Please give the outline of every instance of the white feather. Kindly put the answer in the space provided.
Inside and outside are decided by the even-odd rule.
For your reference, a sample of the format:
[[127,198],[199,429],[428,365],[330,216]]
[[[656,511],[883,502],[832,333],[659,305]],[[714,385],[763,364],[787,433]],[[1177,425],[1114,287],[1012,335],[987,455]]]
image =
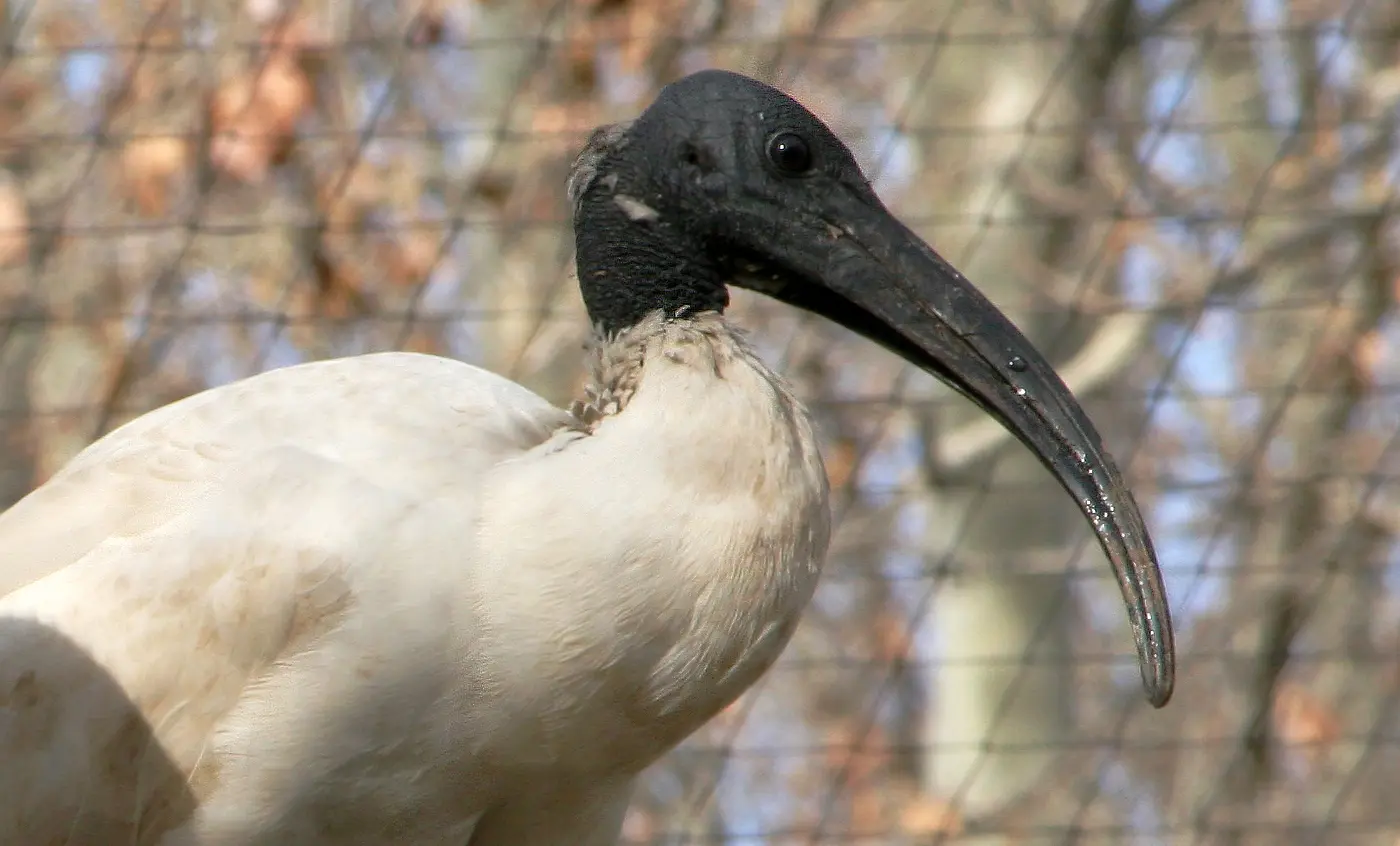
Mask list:
[[633,777],[743,691],[777,656],[811,594],[828,541],[827,487],[808,418],[786,389],[718,316],[648,322],[600,350],[594,394],[616,413],[579,420],[504,378],[458,362],[413,354],[384,354],[291,367],[206,392],[144,416],[95,443],[42,487],[0,517],[0,776],[0,843],[221,845],[225,844],[553,846],[615,843]]

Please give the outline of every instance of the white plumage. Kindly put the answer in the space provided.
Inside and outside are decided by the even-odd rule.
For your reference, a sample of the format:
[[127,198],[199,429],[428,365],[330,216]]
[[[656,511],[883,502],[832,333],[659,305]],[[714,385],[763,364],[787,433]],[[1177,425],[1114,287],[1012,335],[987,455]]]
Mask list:
[[[807,415],[717,315],[690,323],[645,322],[600,353],[598,393],[623,406],[585,431],[578,420],[510,381],[469,365],[423,355],[390,353],[297,366],[205,392],[136,420],[91,446],[43,488],[0,517],[0,549],[44,551],[41,573],[25,555],[23,578],[43,578],[0,599],[0,703],[0,828],[6,843],[298,844],[467,843],[476,818],[497,808],[472,844],[589,844],[589,820],[599,819],[598,843],[612,842],[633,775],[737,695],[776,657],[812,590],[827,541],[826,486]],[[92,527],[72,523],[96,501],[110,503],[109,520]]]

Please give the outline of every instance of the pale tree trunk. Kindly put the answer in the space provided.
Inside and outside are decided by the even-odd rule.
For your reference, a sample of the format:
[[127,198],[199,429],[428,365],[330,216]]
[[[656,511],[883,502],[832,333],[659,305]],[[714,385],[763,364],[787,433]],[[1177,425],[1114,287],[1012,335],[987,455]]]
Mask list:
[[[472,298],[492,317],[483,323],[482,361],[487,368],[521,379],[521,358],[538,331],[540,312],[550,305],[549,286],[557,285],[561,273],[560,262],[544,260],[558,255],[557,243],[569,230],[513,232],[509,225],[513,210],[494,198],[509,195],[475,190],[475,186],[491,180],[510,180],[528,166],[531,149],[507,137],[507,130],[527,130],[526,90],[543,57],[535,40],[545,36],[553,3],[501,3],[472,5],[472,36],[493,45],[476,51],[473,96],[464,99],[466,123],[475,130],[479,147],[472,170],[454,175],[469,194],[462,199],[466,219],[500,221],[500,225],[470,227],[462,234],[470,258]],[[520,250],[522,240],[536,249]],[[547,386],[529,385],[551,394]]]

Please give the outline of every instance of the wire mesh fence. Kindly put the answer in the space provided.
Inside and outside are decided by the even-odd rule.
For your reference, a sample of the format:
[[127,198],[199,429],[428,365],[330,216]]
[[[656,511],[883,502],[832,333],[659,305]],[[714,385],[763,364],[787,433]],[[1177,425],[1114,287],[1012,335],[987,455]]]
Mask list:
[[580,389],[587,322],[573,280],[564,181],[569,160],[593,126],[632,117],[667,80],[705,66],[737,69],[787,88],[849,141],[885,202],[1008,312],[1051,357],[1100,425],[1149,512],[1180,628],[1181,680],[1172,706],[1155,713],[1140,701],[1130,639],[1100,555],[1056,483],[999,427],[929,378],[831,325],[738,292],[732,310],[818,415],[840,523],[823,585],[784,659],[748,694],[646,775],[624,826],[626,843],[954,843],[1393,844],[1400,841],[1400,642],[1396,542],[1400,527],[1400,360],[1393,305],[1400,294],[1400,234],[1392,207],[1400,168],[1400,5],[1378,0],[422,0],[400,3],[318,0],[12,0],[0,3],[0,503],[15,502],[94,438],[156,405],[275,366],[389,348],[433,352],[478,362],[562,403]]

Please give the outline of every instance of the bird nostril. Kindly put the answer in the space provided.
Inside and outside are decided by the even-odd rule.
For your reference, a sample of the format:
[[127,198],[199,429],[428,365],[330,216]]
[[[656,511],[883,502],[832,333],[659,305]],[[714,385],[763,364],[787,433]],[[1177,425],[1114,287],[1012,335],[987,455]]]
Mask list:
[[706,171],[711,171],[715,169],[715,158],[707,149],[688,141],[682,148],[682,156],[685,164],[696,167]]

